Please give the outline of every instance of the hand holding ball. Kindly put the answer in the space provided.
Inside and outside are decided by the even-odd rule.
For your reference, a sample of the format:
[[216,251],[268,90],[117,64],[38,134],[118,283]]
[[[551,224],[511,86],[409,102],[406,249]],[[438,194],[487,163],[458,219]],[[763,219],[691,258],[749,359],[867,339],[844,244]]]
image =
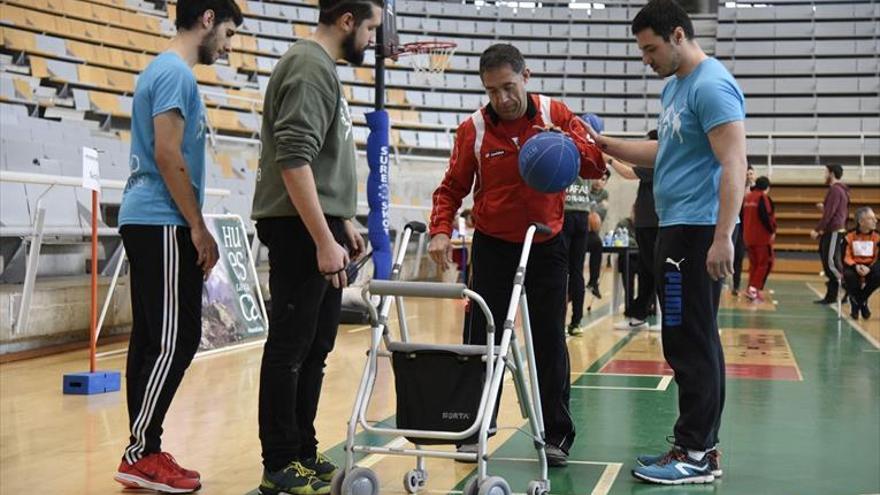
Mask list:
[[531,188],[544,193],[556,193],[564,190],[576,180],[580,167],[580,155],[577,147],[570,137],[560,132],[542,132],[533,136],[524,143],[519,153],[519,170],[522,178]]

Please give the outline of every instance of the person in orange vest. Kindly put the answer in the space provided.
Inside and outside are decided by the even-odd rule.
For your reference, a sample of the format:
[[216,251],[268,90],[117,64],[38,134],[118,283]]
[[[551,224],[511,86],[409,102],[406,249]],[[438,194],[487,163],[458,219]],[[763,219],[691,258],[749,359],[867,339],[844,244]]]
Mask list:
[[774,259],[774,251],[773,246],[777,226],[775,216],[773,203],[769,196],[770,182],[768,178],[763,176],[758,178],[752,191],[747,194],[743,203],[743,233],[749,261],[749,286],[746,293],[747,300],[756,303],[760,303],[764,301],[762,292],[773,265]]
[[860,312],[863,319],[870,318],[871,313],[868,307],[868,300],[870,296],[880,285],[880,263],[877,263],[880,250],[880,234],[876,231],[877,219],[871,207],[860,207],[855,213],[857,227],[846,235],[846,244],[843,262],[844,266],[843,273],[844,284],[849,296],[851,307],[851,317],[857,320]]

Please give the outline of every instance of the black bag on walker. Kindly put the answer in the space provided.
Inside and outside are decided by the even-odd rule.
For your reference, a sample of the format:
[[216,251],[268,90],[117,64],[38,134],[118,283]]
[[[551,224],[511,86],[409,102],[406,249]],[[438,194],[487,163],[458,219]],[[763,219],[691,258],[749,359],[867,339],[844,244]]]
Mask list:
[[[485,365],[481,351],[463,352],[443,349],[439,346],[430,346],[396,343],[391,346],[397,401],[397,428],[405,429],[458,432],[465,430],[474,423],[476,417],[483,388]],[[476,434],[470,438],[454,441],[406,437],[411,442],[424,445],[457,443],[462,444],[476,443]],[[481,345],[472,347],[484,349]]]

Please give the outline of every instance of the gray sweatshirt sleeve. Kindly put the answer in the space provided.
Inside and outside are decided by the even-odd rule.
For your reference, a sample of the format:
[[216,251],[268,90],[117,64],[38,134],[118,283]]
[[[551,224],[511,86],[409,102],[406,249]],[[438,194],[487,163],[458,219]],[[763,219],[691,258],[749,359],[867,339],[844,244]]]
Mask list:
[[312,83],[300,80],[286,84],[282,89],[283,94],[278,107],[273,129],[276,143],[276,161],[281,169],[302,166],[313,162],[322,148],[328,131],[336,114],[336,98]]

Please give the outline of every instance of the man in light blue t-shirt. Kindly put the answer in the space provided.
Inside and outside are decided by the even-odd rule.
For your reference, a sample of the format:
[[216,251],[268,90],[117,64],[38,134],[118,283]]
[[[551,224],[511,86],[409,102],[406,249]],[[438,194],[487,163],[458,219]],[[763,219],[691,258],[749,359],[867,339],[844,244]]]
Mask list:
[[662,337],[664,356],[674,371],[679,391],[679,417],[674,428],[675,445],[667,454],[640,456],[633,474],[638,479],[659,484],[708,483],[721,476],[717,443],[724,400],[725,366],[717,323],[722,278],[733,273],[733,234],[743,197],[747,163],[746,154],[744,97],[734,78],[719,61],[706,55],[694,39],[693,24],[684,10],[672,0],[652,0],[636,15],[631,28],[641,50],[643,62],[668,81],[661,94],[662,109],[658,118],[658,141],[625,141],[596,134],[592,136],[607,154],[641,166],[654,167],[654,197],[660,226],[656,251],[656,269],[663,312]]
[[163,492],[188,493],[201,488],[199,472],[183,468],[161,448],[162,423],[175,393],[198,347],[201,337],[201,299],[204,279],[218,260],[218,247],[206,226],[201,212],[205,187],[205,111],[192,68],[195,64],[211,64],[230,50],[230,38],[244,19],[234,0],[178,0],[176,4],[176,26],[178,31],[167,50],[156,57],[138,78],[132,105],[130,175],[123,195],[119,217],[120,232],[130,267],[133,321],[126,370],[126,384],[130,431],[130,440],[114,478],[127,488],[144,488]]

